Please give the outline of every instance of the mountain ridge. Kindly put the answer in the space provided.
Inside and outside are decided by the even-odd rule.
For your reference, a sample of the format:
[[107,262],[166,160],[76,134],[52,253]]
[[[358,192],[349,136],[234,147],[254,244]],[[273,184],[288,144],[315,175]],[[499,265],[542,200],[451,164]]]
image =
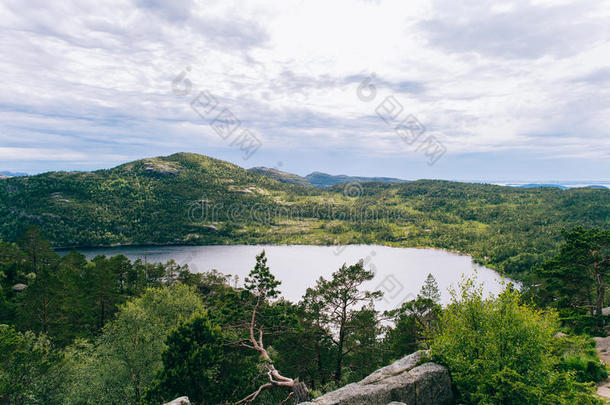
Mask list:
[[373,177],[359,176],[337,175],[333,175],[323,172],[315,171],[303,177],[292,173],[273,168],[261,167],[254,167],[247,170],[252,172],[261,174],[285,183],[296,184],[307,186],[312,186],[322,188],[326,188],[341,184],[354,183],[365,183],[369,182],[386,183],[399,183],[406,182],[409,180],[387,177]]
[[561,229],[576,226],[608,226],[610,222],[610,190],[592,189],[519,188],[438,180],[423,180],[395,183],[363,182],[347,190],[339,184],[325,188],[286,183],[215,158],[189,153],[178,153],[173,155],[148,158],[93,172],[49,172],[34,176],[0,179],[0,238],[14,242],[28,226],[39,226],[55,247],[88,246],[190,244],[253,244],[257,243],[334,245],[347,244],[381,244],[400,247],[433,247],[470,254],[478,262],[513,273],[529,268],[543,257],[540,252],[551,252],[561,238]]

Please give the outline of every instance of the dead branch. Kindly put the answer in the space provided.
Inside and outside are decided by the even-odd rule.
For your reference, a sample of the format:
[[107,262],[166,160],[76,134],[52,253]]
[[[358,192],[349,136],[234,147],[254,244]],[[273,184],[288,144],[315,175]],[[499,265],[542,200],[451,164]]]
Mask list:
[[[293,392],[288,396],[287,400],[297,391],[297,400],[302,399],[298,397],[305,395],[308,396],[308,390],[297,380],[282,376],[274,366],[268,353],[264,346],[263,339],[263,330],[256,327],[256,318],[259,307],[261,303],[261,297],[259,296],[253,310],[250,321],[249,330],[250,344],[242,343],[239,345],[258,351],[265,362],[265,366],[269,380],[269,382],[262,385],[254,392],[236,403],[238,405],[246,402],[250,403],[256,399],[262,391],[277,386],[292,388]],[[255,337],[255,331],[258,331],[258,338]],[[304,390],[305,394],[302,393]]]

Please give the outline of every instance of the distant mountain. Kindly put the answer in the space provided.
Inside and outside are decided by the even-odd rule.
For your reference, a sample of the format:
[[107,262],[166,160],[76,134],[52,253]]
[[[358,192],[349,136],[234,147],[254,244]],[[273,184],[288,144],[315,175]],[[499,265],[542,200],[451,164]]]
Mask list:
[[0,171],[0,178],[15,177],[19,177],[28,176],[28,174],[26,173],[15,172],[5,171]]
[[295,184],[305,186],[311,186],[308,180],[298,175],[282,171],[277,169],[264,167],[255,167],[248,169],[251,172],[261,174],[284,183]]
[[286,172],[271,168],[261,167],[255,167],[247,170],[251,172],[261,174],[281,182],[306,186],[313,186],[323,188],[327,188],[335,185],[356,182],[368,182],[391,183],[402,183],[407,181],[402,179],[386,177],[365,177],[341,175],[333,175],[321,172],[313,172],[304,177],[292,173]]
[[332,175],[320,172],[314,172],[307,175],[305,178],[311,185],[318,187],[330,187],[334,185],[355,182],[370,182],[393,183],[403,183],[408,181],[402,179],[386,177],[364,177],[341,175]]
[[542,187],[547,188],[555,188],[565,190],[575,188],[585,188],[602,189],[606,189],[610,188],[610,182],[564,182],[542,183],[494,183],[494,184],[512,187],[523,188],[538,188]]
[[[562,189],[564,190],[569,188],[558,184],[540,184],[532,183],[530,184],[524,184],[514,185],[514,187],[527,188],[534,188],[545,187]],[[508,185],[511,186],[513,185]]]

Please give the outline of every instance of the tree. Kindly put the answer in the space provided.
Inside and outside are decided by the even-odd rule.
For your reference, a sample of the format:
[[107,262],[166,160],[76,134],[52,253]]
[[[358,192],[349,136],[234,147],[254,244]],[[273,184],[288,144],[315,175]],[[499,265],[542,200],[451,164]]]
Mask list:
[[361,290],[361,286],[365,282],[373,279],[374,273],[364,268],[364,264],[362,260],[351,266],[344,265],[332,275],[330,281],[320,277],[314,289],[308,289],[304,297],[305,305],[318,310],[321,316],[320,320],[327,328],[337,332],[332,338],[336,351],[334,377],[336,384],[341,382],[343,359],[346,354],[354,350],[355,346],[346,347],[348,337],[354,330],[354,325],[350,323],[354,315],[354,311],[359,304],[369,303],[381,298],[383,294],[381,291],[372,291]]
[[43,238],[40,229],[33,226],[28,228],[24,234],[18,242],[21,249],[25,254],[26,258],[26,265],[30,272],[36,275],[44,268],[48,269],[54,267],[59,260],[57,255],[51,247],[48,241]]
[[[390,335],[393,339],[404,340],[407,345],[405,348],[413,348],[413,344],[419,348],[428,349],[434,331],[438,325],[441,312],[441,307],[431,299],[418,295],[417,299],[403,303],[401,307],[395,310],[387,311],[386,314],[395,321],[396,327],[401,328]],[[406,336],[398,336],[399,330],[405,332]]]
[[81,337],[90,336],[94,329],[92,326],[93,321],[92,302],[91,297],[87,294],[89,290],[84,277],[84,270],[87,265],[86,257],[74,250],[62,258],[57,273],[57,279],[55,295],[59,302],[59,309],[56,323],[55,323],[51,334],[58,344],[64,346],[70,343],[76,338]]
[[196,313],[189,321],[180,324],[170,332],[165,342],[166,348],[162,353],[163,368],[154,387],[147,396],[149,400],[154,398],[159,402],[166,402],[179,396],[186,395],[195,403],[208,404],[216,404],[225,399],[221,372],[223,337],[220,326],[213,324],[209,318],[207,312]]
[[309,353],[304,357],[313,358],[315,367],[309,371],[310,379],[310,383],[314,389],[317,380],[320,385],[325,385],[332,375],[333,370],[330,364],[334,356],[332,350],[334,344],[332,341],[332,333],[328,330],[326,319],[322,311],[325,305],[321,295],[316,289],[309,288],[299,304],[299,317],[303,332],[300,336],[301,344],[300,348],[305,350]]
[[594,390],[593,385],[578,383],[571,374],[557,371],[561,357],[555,354],[558,342],[553,337],[557,331],[558,319],[555,313],[536,310],[521,303],[519,294],[509,285],[499,296],[485,299],[481,288],[476,286],[472,280],[466,280],[457,292],[452,291],[452,300],[442,317],[443,327],[435,337],[431,349],[432,360],[448,366],[462,402],[470,404],[525,404],[600,404],[591,394]]
[[281,283],[280,281],[276,280],[267,265],[267,260],[264,249],[260,254],[256,256],[256,263],[254,268],[245,279],[245,288],[255,296],[259,305],[268,300],[276,297],[280,294],[277,288]]
[[307,388],[304,383],[300,382],[298,378],[294,379],[283,376],[275,367],[269,353],[265,348],[263,340],[263,330],[260,326],[257,317],[260,313],[260,309],[268,300],[278,296],[279,292],[276,288],[282,283],[276,280],[267,265],[267,259],[263,250],[256,258],[256,265],[245,280],[245,288],[253,294],[255,303],[252,312],[248,329],[249,336],[247,342],[241,342],[241,346],[257,351],[261,357],[269,379],[269,382],[262,385],[255,391],[236,403],[239,404],[247,402],[251,402],[257,398],[263,390],[269,389],[275,387],[286,387],[292,390],[290,396],[294,397],[297,403],[309,400],[309,393]]
[[17,324],[23,328],[38,332],[53,334],[58,324],[61,313],[61,304],[62,298],[60,284],[57,274],[56,269],[45,266],[41,266],[38,270],[38,274],[32,280],[27,287],[18,297],[18,315]]
[[439,304],[441,296],[438,285],[434,276],[430,273],[427,277],[420,291],[419,295],[424,298],[432,301],[435,303]]
[[96,331],[100,331],[106,323],[114,314],[118,310],[118,305],[124,302],[124,297],[121,296],[120,291],[121,287],[118,275],[115,271],[117,270],[115,263],[104,256],[99,255],[94,258],[91,263],[87,266],[85,275],[89,289],[88,294],[94,300],[93,304],[97,311],[96,320]]
[[603,326],[602,311],[605,301],[605,293],[610,277],[610,230],[603,230],[595,228],[587,230],[581,227],[576,227],[569,231],[562,232],[565,242],[560,248],[558,255],[547,261],[538,269],[538,273],[545,282],[542,288],[542,292],[546,297],[547,301],[559,307],[570,307],[576,309],[587,309],[598,318],[600,322],[599,327]]
[[19,249],[17,245],[13,243],[5,242],[0,239],[0,273],[3,275],[0,279],[0,285],[4,285],[11,288],[16,283],[22,283],[26,281],[24,272],[25,268],[26,258],[23,252]]
[[37,335],[32,332],[21,333],[10,327],[0,324],[0,404],[17,404],[21,403],[36,404],[57,404],[61,403],[58,397],[61,392],[61,373],[57,370],[62,361],[61,354],[54,349],[49,339],[43,334]]
[[70,367],[72,378],[70,393],[67,403],[136,403],[151,386],[157,374],[162,367],[162,352],[166,349],[165,339],[168,332],[182,320],[190,318],[193,314],[202,310],[201,300],[192,287],[177,284],[171,287],[155,288],[147,289],[141,297],[129,300],[126,304],[120,307],[116,319],[111,321],[104,327],[103,332],[92,347],[84,346],[80,353],[74,353]]
[[384,363],[388,364],[392,361],[414,352],[419,349],[419,333],[418,326],[414,317],[398,310],[392,317],[394,322],[394,327],[386,327],[384,340],[383,343],[385,351]]
[[383,365],[383,361],[382,350],[379,339],[382,333],[381,323],[379,318],[379,314],[371,303],[358,310],[353,311],[347,326],[353,332],[349,334],[345,346],[353,349],[345,354],[344,364],[348,364],[349,376],[349,381],[357,381],[364,378]]

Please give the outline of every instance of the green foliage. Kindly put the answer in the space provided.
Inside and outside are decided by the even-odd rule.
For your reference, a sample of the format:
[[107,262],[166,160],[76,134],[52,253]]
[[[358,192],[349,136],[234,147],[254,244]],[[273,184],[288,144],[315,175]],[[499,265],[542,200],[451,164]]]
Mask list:
[[[411,353],[418,349],[428,349],[434,332],[439,328],[439,320],[442,310],[440,306],[432,299],[418,295],[416,299],[403,303],[401,307],[395,310],[387,311],[385,315],[394,320],[395,328],[389,328],[385,338],[388,354],[393,358],[398,358]],[[426,292],[426,287],[431,284],[425,284],[421,291]]]
[[587,336],[573,336],[567,335],[558,338],[558,353],[561,357],[560,365],[560,369],[567,371],[574,372],[575,377],[580,382],[600,382],[604,380],[608,377],[608,372],[606,367],[599,359],[597,353],[594,340]]
[[225,345],[225,338],[220,327],[211,320],[207,312],[199,312],[170,331],[165,343],[167,347],[162,354],[163,368],[153,386],[147,394],[147,402],[154,404],[165,402],[184,395],[188,396],[193,404],[215,404],[244,397],[252,387],[252,383],[257,379],[258,370],[256,366],[257,353],[247,352],[242,348],[237,348]]
[[[372,313],[358,312],[357,306],[380,299],[384,293],[380,291],[370,291],[362,289],[362,284],[373,279],[375,273],[364,268],[364,264],[362,260],[351,266],[345,264],[337,271],[333,273],[329,281],[321,277],[316,283],[315,288],[308,288],[303,298],[302,308],[311,313],[307,317],[314,322],[318,338],[322,340],[317,343],[319,349],[323,343],[323,340],[328,339],[334,344],[335,358],[334,380],[337,384],[342,382],[343,363],[345,355],[359,346],[354,332],[361,328],[376,328],[376,313],[371,309]],[[368,365],[363,369],[370,369]]]
[[[54,253],[37,228],[30,228],[17,244],[0,241],[0,317],[11,326],[0,326],[0,403],[69,404],[157,403],[187,394],[197,405],[240,400],[268,381],[265,369],[272,361],[284,374],[304,380],[316,395],[360,379],[375,369],[420,348],[428,348],[433,335],[432,358],[448,366],[464,404],[599,404],[591,395],[591,383],[606,378],[607,370],[599,361],[592,339],[582,336],[553,337],[559,323],[557,313],[538,310],[523,304],[520,295],[510,287],[497,298],[485,298],[472,281],[466,281],[445,311],[438,306],[439,290],[430,274],[417,298],[386,314],[394,325],[385,325],[371,304],[382,296],[379,291],[368,291],[362,286],[374,276],[361,262],[340,268],[328,279],[320,278],[297,305],[280,298],[279,283],[270,271],[264,251],[256,257],[256,265],[245,281],[245,288],[237,288],[237,281],[215,271],[197,274],[171,261],[165,264],[132,263],[125,256],[97,257],[90,261],[75,251],[61,257]],[[563,233],[566,239],[557,256],[541,266],[542,281],[525,284],[529,294],[538,295],[539,303],[555,307],[564,322],[594,331],[600,318],[589,315],[605,291],[608,231],[578,228]],[[345,228],[352,238],[354,230],[377,236],[388,230],[400,236],[399,226],[367,221]],[[507,238],[505,248],[495,250],[497,257],[526,267],[537,260],[528,254],[516,253]],[[261,333],[269,358],[240,344],[248,339],[253,307],[256,333]],[[153,162],[155,170],[180,172],[179,166],[200,167],[201,160],[180,162]],[[262,392],[257,403],[280,403],[288,393],[286,388]],[[394,186],[370,187],[363,199],[393,190]],[[128,181],[114,179],[111,186],[129,195]],[[207,162],[205,169],[218,176],[215,162]],[[124,169],[137,179],[138,165]],[[438,207],[446,207],[450,202],[433,197]],[[316,190],[300,197],[317,199]],[[407,193],[407,197],[425,201],[421,195]],[[425,237],[427,241],[438,231],[432,228]],[[17,283],[26,284],[25,290],[11,288]],[[489,205],[501,201],[487,196]],[[446,213],[442,221],[456,220]],[[332,222],[346,227],[349,221]],[[417,186],[418,193],[431,192]],[[431,226],[424,220],[416,226]],[[168,179],[154,176],[154,182]]]
[[220,403],[227,391],[221,389],[222,380],[220,367],[222,360],[222,350],[223,338],[220,327],[212,323],[206,313],[197,313],[189,321],[180,324],[170,332],[165,342],[167,346],[162,355],[163,367],[158,380],[148,397],[156,396],[159,402],[166,402],[186,394],[193,403],[211,404]]
[[201,300],[191,287],[178,284],[171,287],[149,289],[139,298],[130,301],[120,308],[117,318],[105,326],[102,334],[92,347],[86,345],[80,350],[74,351],[68,366],[72,376],[72,383],[66,403],[134,403],[141,399],[147,389],[152,383],[155,376],[162,368],[162,353],[166,347],[164,341],[168,331],[182,319],[188,319],[192,314],[202,310]]
[[462,401],[468,404],[589,404],[602,403],[590,395],[593,386],[577,382],[572,375],[561,370],[559,356],[555,355],[557,342],[553,337],[557,330],[558,319],[555,313],[536,310],[522,304],[518,293],[509,287],[496,298],[484,298],[481,289],[476,287],[472,280],[465,280],[458,291],[452,293],[452,302],[444,313],[441,320],[443,327],[434,340],[432,347],[432,358],[449,368],[455,385]]
[[43,335],[37,335],[31,332],[20,333],[13,328],[6,325],[0,325],[0,403],[7,404],[60,404],[59,398],[61,393],[61,374],[59,373],[62,357],[60,353],[54,350],[48,338]]
[[438,304],[440,301],[441,295],[439,289],[438,284],[436,280],[432,274],[428,274],[428,275],[420,291],[419,295],[424,298],[432,301]]
[[[537,269],[537,273],[542,281],[530,292],[540,304],[553,306],[559,309],[560,313],[566,324],[575,328],[592,332],[602,329],[605,321],[601,311],[607,301],[605,295],[610,276],[610,230],[603,230],[598,228],[586,229],[577,227],[569,231],[562,232],[565,241],[561,246],[559,253],[554,258],[550,259]],[[581,319],[586,314],[595,315],[597,324],[586,325],[587,319]]]
[[277,288],[281,283],[280,281],[276,280],[272,273],[271,273],[267,264],[267,260],[264,249],[260,254],[256,256],[256,264],[254,269],[250,272],[248,277],[245,280],[245,288],[263,301],[269,298],[273,298],[279,295]]
[[394,325],[387,327],[383,342],[384,348],[384,363],[388,364],[393,361],[403,357],[418,350],[420,346],[421,337],[416,318],[401,311],[392,316]]

